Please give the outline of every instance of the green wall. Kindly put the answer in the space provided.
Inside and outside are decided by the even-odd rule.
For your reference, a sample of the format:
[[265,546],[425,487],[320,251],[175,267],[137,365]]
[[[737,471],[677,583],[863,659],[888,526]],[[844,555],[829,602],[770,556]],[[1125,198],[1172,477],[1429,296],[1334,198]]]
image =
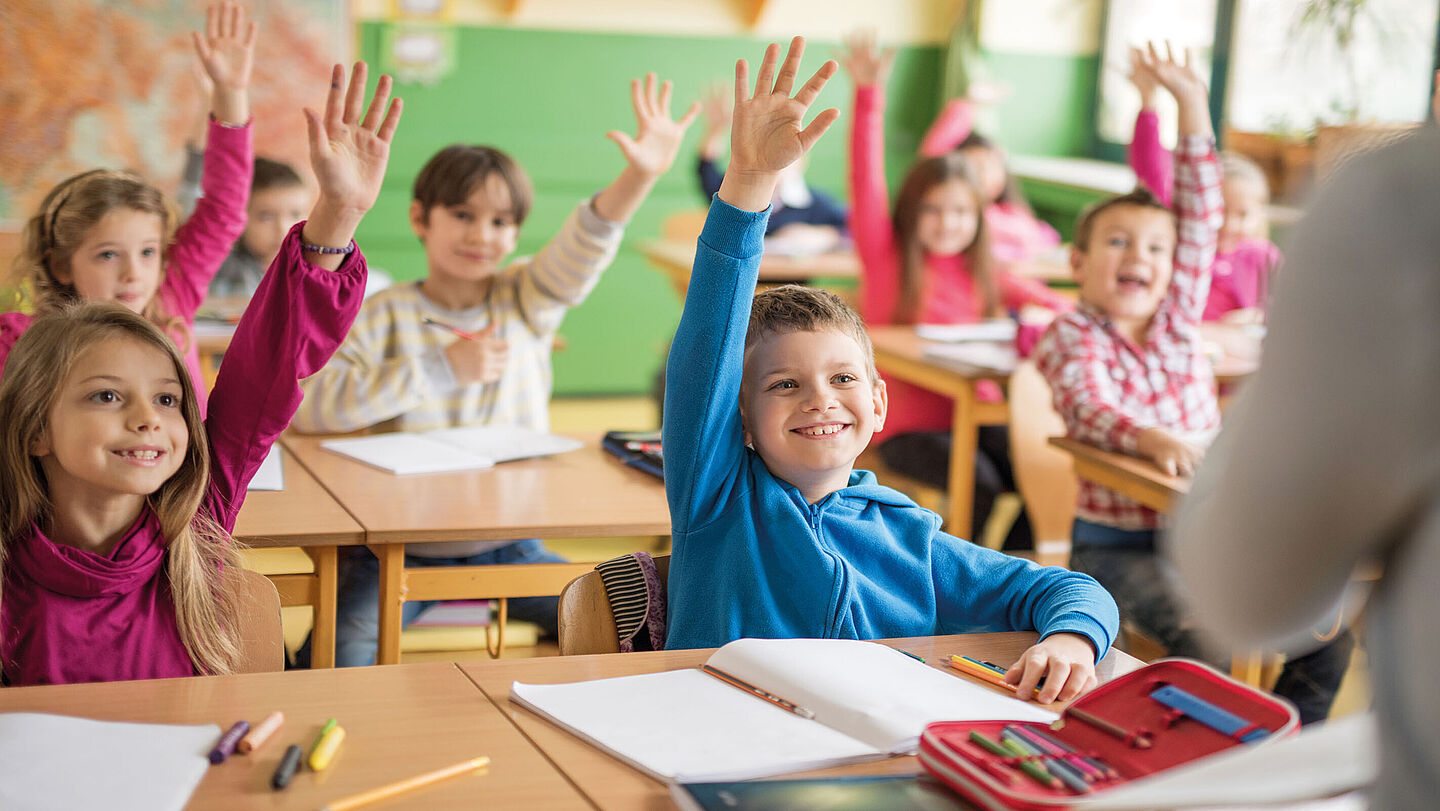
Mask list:
[[[410,184],[421,166],[437,150],[453,142],[488,143],[510,152],[530,172],[537,190],[536,204],[522,231],[519,253],[533,253],[553,235],[574,204],[612,180],[624,165],[619,150],[603,134],[612,129],[635,131],[627,82],[651,70],[674,81],[677,111],[712,82],[730,78],[737,57],[757,62],[767,40],[734,37],[692,38],[473,27],[457,28],[454,70],[434,85],[402,83],[396,88],[406,105],[381,199],[362,225],[359,239],[372,263],[404,281],[424,276],[423,255],[406,221]],[[661,219],[670,212],[704,206],[692,166],[701,128],[697,121],[673,170],[663,178],[628,228],[622,251],[589,299],[570,313],[561,329],[570,346],[555,355],[556,394],[609,394],[649,392],[679,317],[680,303],[671,285],[638,254],[638,243],[658,235]],[[936,112],[941,54],[939,47],[916,47],[901,51],[890,86],[891,105],[887,118],[888,169],[893,185],[907,167],[924,130]],[[807,175],[813,185],[844,197],[848,114],[816,146]],[[383,47],[387,23],[361,25],[362,56],[374,66],[384,68]],[[828,85],[815,109],[833,106],[850,113],[850,84],[842,75]],[[807,53],[804,70],[812,70],[833,52],[836,43],[814,42]]]

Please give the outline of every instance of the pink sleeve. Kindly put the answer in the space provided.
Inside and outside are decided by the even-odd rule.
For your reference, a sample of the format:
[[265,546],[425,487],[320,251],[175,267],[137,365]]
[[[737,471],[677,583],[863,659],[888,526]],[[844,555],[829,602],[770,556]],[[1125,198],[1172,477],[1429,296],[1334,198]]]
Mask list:
[[1202,321],[1207,322],[1217,321],[1227,313],[1242,307],[1235,293],[1232,277],[1213,276],[1211,281],[1211,285],[1202,316]]
[[997,276],[998,286],[1002,304],[1007,311],[1017,311],[1026,305],[1036,305],[1059,313],[1068,312],[1074,309],[1073,302],[1038,280],[1022,277],[1007,271],[1000,271]]
[[33,320],[31,316],[17,312],[0,313],[0,376],[3,376],[3,371],[9,355],[15,344]]
[[1158,116],[1154,111],[1141,110],[1137,117],[1131,144],[1128,151],[1129,162],[1137,177],[1137,181],[1155,194],[1165,206],[1169,206],[1172,197],[1173,179],[1173,160],[1169,151],[1164,148],[1160,138]]
[[851,210],[849,216],[850,231],[862,266],[860,289],[860,312],[867,324],[880,325],[892,322],[899,294],[899,265],[890,212],[884,166],[884,147],[883,124],[884,101],[883,90],[873,86],[859,86],[855,94],[855,115],[852,123],[850,181]]
[[926,158],[938,156],[954,150],[972,133],[974,126],[974,105],[966,98],[956,98],[947,103],[925,134],[919,148],[919,155]]
[[170,315],[190,322],[205,298],[210,282],[244,231],[253,169],[252,126],[228,127],[211,119],[207,136],[202,181],[203,196],[197,200],[193,214],[178,230],[168,258],[168,268],[160,293]]
[[342,344],[361,306],[366,278],[366,263],[358,249],[347,257],[336,271],[327,271],[304,260],[299,246],[302,222],[293,227],[243,315],[220,370],[211,398],[206,427],[211,449],[211,477],[209,501],[213,516],[228,531],[232,529],[248,484],[276,439],[288,426],[303,397],[298,381],[318,372]]

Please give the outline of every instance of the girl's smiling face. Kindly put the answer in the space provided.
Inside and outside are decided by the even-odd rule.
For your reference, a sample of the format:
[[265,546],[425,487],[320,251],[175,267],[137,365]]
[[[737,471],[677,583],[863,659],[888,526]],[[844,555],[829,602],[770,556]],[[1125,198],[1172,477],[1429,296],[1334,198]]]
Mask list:
[[46,427],[30,452],[41,460],[52,502],[65,503],[74,498],[93,504],[133,500],[137,513],[145,497],[159,489],[179,468],[185,457],[189,441],[183,406],[182,372],[161,349],[130,337],[118,337],[96,342],[79,354],[61,384],[47,417]]
[[937,183],[921,196],[916,225],[916,238],[926,253],[938,256],[952,256],[960,254],[974,242],[978,234],[981,213],[974,188],[963,180],[956,178]]

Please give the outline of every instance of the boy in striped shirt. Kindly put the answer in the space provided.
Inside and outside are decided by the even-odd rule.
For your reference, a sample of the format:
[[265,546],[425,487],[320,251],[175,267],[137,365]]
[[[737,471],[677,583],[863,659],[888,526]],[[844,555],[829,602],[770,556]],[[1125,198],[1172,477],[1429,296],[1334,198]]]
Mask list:
[[[534,256],[508,261],[534,196],[528,177],[510,157],[492,147],[455,145],[441,150],[422,169],[414,184],[409,223],[425,249],[428,274],[418,282],[397,284],[367,300],[346,341],[324,370],[301,383],[306,397],[292,424],[305,432],[416,431],[485,424],[506,424],[546,432],[552,384],[551,352],[556,332],[567,310],[583,301],[617,253],[626,223],[676,157],[685,131],[699,110],[696,104],[677,122],[669,116],[670,81],[658,86],[654,74],[631,84],[639,134],[610,133],[628,162],[616,180],[573,211],[557,235]],[[378,561],[366,548],[341,550],[335,660],[340,667],[373,664],[378,637]],[[536,539],[407,545],[406,566],[445,566],[562,562]],[[509,616],[537,623],[548,635],[556,633],[556,597],[511,598]],[[406,602],[403,614],[406,625],[432,603]],[[476,340],[460,338],[426,319],[476,335]],[[308,663],[308,642],[296,656],[302,666]]]

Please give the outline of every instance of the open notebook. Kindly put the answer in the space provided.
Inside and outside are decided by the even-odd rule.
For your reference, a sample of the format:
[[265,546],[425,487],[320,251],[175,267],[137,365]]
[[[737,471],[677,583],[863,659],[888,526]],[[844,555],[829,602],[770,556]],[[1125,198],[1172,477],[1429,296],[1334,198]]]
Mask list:
[[0,713],[0,809],[95,809],[159,811],[183,808],[210,766],[207,755],[221,733],[214,724],[189,726],[112,722],[38,713]]
[[320,447],[397,475],[450,472],[483,469],[505,461],[567,452],[582,447],[584,443],[571,438],[543,433],[508,425],[493,425],[480,427],[451,428],[421,433],[401,432],[322,441]]
[[814,639],[771,640],[743,639],[726,644],[709,657],[707,664],[813,712],[813,720],[781,708],[696,668],[556,685],[512,683],[510,699],[547,718],[629,764],[659,779],[686,781],[740,780],[912,753],[926,723],[944,720],[1012,719],[1050,722],[1056,714],[991,690],[876,643],[852,640]]

